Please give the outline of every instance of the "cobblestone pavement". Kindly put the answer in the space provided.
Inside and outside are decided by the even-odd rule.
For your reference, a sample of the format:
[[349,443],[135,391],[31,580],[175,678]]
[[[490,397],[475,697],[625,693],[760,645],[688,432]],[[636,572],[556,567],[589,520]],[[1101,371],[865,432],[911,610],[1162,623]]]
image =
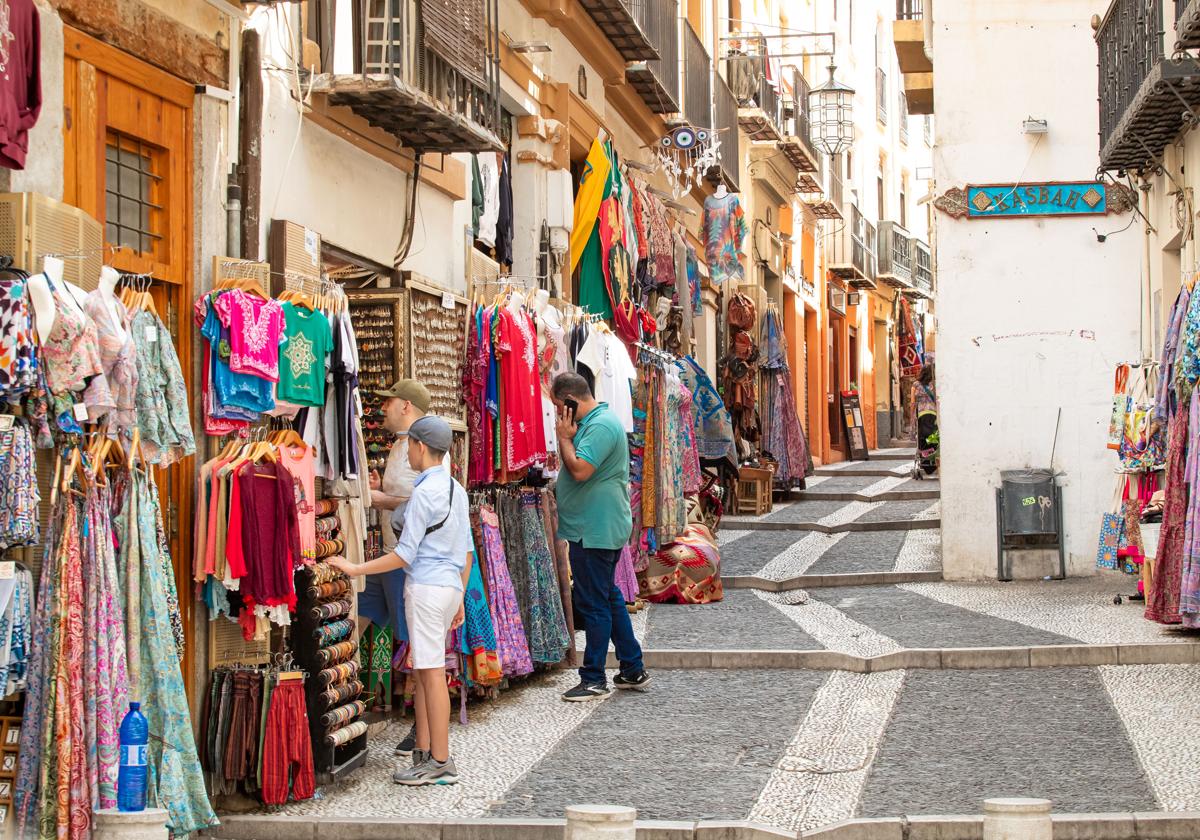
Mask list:
[[[1046,795],[1060,811],[1200,810],[1200,727],[1192,726],[1200,693],[1200,664],[998,670],[901,670],[870,674],[788,670],[657,670],[646,693],[618,692],[590,704],[563,703],[558,695],[578,679],[570,670],[538,675],[488,701],[471,703],[469,726],[452,726],[452,748],[462,779],[455,787],[412,790],[392,785],[393,748],[409,724],[398,721],[371,739],[369,764],[345,783],[321,790],[313,801],[285,806],[279,812],[305,816],[470,817],[558,817],[568,804],[599,801],[636,806],[644,819],[747,819],[791,830],[806,830],[856,816],[977,812],[985,796]],[[1199,640],[1143,621],[1139,604],[1113,605],[1112,593],[1130,590],[1128,578],[1112,577],[1009,583],[910,582],[848,587],[818,586],[776,593],[727,588],[724,602],[707,606],[653,605],[634,615],[635,632],[649,650],[834,650],[868,657],[909,648],[1128,643]],[[940,533],[910,526],[938,517],[937,500],[855,501],[804,499],[781,505],[764,517],[727,517],[719,535],[724,573],[782,581],[797,576],[939,570]],[[908,452],[893,450],[863,465],[850,464],[810,480],[809,488],[835,494],[937,489],[936,482],[910,481]],[[896,523],[884,531],[748,530],[745,524],[764,521],[788,523]],[[892,468],[892,476],[862,474]]]
[[749,590],[727,590],[721,603],[701,605],[652,605],[649,609],[646,643],[648,648],[681,650],[704,649],[818,649],[824,647],[797,625]]
[[935,478],[913,479],[911,478],[896,486],[896,489],[903,491],[918,491],[920,490],[940,492],[940,484],[939,480]]
[[755,803],[787,744],[778,734],[795,732],[826,675],[810,671],[660,671],[653,692],[642,695],[624,693],[607,701],[504,797],[492,811],[499,816],[560,816],[567,805],[582,802],[630,802],[647,819],[742,819]]
[[[747,590],[727,590],[723,603],[706,605],[651,605],[646,618],[648,647],[658,649],[720,649],[763,650],[832,648],[869,656],[873,654],[821,642],[822,637],[841,628],[853,628],[851,636],[870,630],[873,638],[890,640],[889,651],[907,648],[950,648],[1197,641],[1200,636],[1170,630],[1145,621],[1136,605],[1111,603],[1111,584],[1105,581],[1076,580],[1052,584],[1017,584],[999,589],[992,584],[938,582],[934,583],[846,587],[812,588],[801,594],[806,603]],[[795,624],[782,620],[775,612],[781,612]]]
[[821,522],[827,517],[843,510],[847,503],[835,500],[812,500],[793,503],[777,508],[765,517],[766,521],[776,523],[806,523]]
[[876,482],[877,478],[871,476],[851,475],[839,475],[829,477],[813,488],[811,492],[820,494],[831,493],[860,492]]
[[887,531],[848,533],[825,551],[806,571],[810,574],[830,574],[864,572],[892,571],[908,536],[911,532],[896,530]]
[[[756,573],[770,562],[797,542],[798,533],[786,531],[730,531],[721,529],[719,543],[722,550],[722,573],[726,575],[751,575]],[[736,549],[728,548],[736,543]]]
[[819,499],[823,496],[850,493],[870,495],[887,492],[937,494],[940,488],[937,480],[918,480],[900,477],[883,477],[850,473],[825,477],[820,483],[804,491],[803,499]]
[[559,694],[579,681],[576,674],[565,671],[533,678],[492,700],[469,705],[469,725],[459,726],[456,715],[451,727],[451,750],[463,781],[453,786],[410,789],[397,787],[390,778],[395,769],[410,762],[393,756],[392,751],[411,726],[411,720],[396,721],[370,738],[368,764],[341,784],[321,788],[314,800],[286,805],[276,812],[309,816],[376,816],[417,818],[456,815],[464,817],[480,816],[545,757],[565,735],[575,730],[603,705],[562,703]]
[[867,461],[842,462],[831,465],[822,469],[822,473],[835,471],[839,474],[870,473],[885,471],[908,474],[914,461],[912,455],[902,458],[892,455],[882,458],[873,458]]
[[[821,498],[809,498],[776,505],[772,512],[759,516],[739,516],[727,515],[722,521],[722,527],[735,530],[743,523],[769,523],[776,526],[794,526],[798,529],[813,525],[835,526],[857,521],[869,523],[937,519],[939,507],[936,500],[920,499],[903,499],[892,501],[849,501]],[[870,484],[852,491],[868,497],[894,489],[904,481],[898,478],[874,478]],[[823,491],[831,482],[839,482],[844,479],[839,476],[819,484],[816,489]]]
[[937,515],[937,503],[926,500],[902,500],[898,501],[877,503],[873,509],[866,511],[858,520],[864,522],[890,522],[925,519],[935,519]]
[[796,623],[826,649],[863,657],[870,657],[898,651],[902,647],[892,639],[853,619],[844,613],[821,601],[806,596],[806,601],[797,603],[796,593],[761,593],[757,596]]
[[[739,530],[736,521],[719,531],[719,543],[722,549],[722,572],[727,575],[756,575],[777,580],[802,574],[829,574],[902,570],[919,571],[940,569],[940,539],[935,529],[865,531],[836,533],[750,530]],[[839,505],[826,519],[851,515],[858,517],[896,506],[908,511],[919,505],[921,511],[929,511],[933,503],[928,502],[899,501],[878,503],[846,502],[818,502],[822,507]],[[792,507],[807,507],[812,502],[800,502]]]
[[941,571],[940,542],[940,532],[932,529],[924,529],[907,532],[902,548],[895,560],[894,572]]
[[1141,643],[1180,641],[1200,641],[1200,635],[1166,627],[1144,620],[1142,603],[1131,602],[1115,605],[1112,601],[1113,592],[1130,590],[1129,578],[1117,572],[1097,576],[1056,581],[1016,582],[1006,584],[946,582],[901,584],[899,588],[945,603],[1093,644]]
[[1200,667],[1183,665],[1158,665],[1154,666],[1104,667],[1097,669],[1151,785],[1155,798],[1162,809],[1174,811],[1195,810],[1200,802],[1200,774],[1196,769],[1200,754],[1200,727],[1180,725],[1181,721],[1195,720],[1197,699],[1200,695]]
[[787,746],[752,809],[750,816],[754,821],[784,828],[804,830],[854,817],[857,803],[871,769],[872,761],[903,684],[904,673],[900,671],[870,675],[835,673],[821,686],[801,726]]
[[1031,669],[996,671],[909,671],[861,796],[859,811],[862,816],[977,812],[979,801],[986,796],[1034,796],[1052,799],[1062,811],[1074,812],[1110,812],[1152,809],[1155,801],[1145,771],[1140,767],[1122,723],[1095,669]]
[[854,620],[897,642],[903,648],[980,647],[1068,644],[1078,640],[1013,621],[998,618],[929,598],[898,586],[868,586],[811,590],[812,596],[838,610]]

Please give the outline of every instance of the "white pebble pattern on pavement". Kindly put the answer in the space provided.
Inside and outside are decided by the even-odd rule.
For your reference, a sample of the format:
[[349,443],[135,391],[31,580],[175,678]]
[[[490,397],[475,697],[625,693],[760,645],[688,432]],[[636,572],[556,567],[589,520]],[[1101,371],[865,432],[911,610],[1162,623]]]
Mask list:
[[870,675],[841,672],[832,674],[819,690],[810,707],[808,714],[777,764],[749,815],[750,820],[793,831],[806,831],[838,821],[852,818],[873,760],[903,683],[905,671],[894,671]]

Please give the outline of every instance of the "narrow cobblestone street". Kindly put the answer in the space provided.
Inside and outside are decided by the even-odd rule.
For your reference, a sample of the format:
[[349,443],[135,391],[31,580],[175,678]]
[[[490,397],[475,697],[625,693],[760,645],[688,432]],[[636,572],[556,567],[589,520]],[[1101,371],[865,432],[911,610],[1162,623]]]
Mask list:
[[0,840],[1200,840],[1200,0],[0,0]]
[[[654,685],[645,695],[622,691],[592,704],[564,704],[557,695],[575,682],[573,671],[541,676],[491,702],[471,705],[469,725],[452,728],[452,747],[462,778],[455,787],[403,791],[391,783],[392,747],[408,726],[398,721],[373,738],[368,767],[339,788],[273,813],[310,816],[383,818],[560,817],[566,805],[596,801],[636,806],[641,818],[663,820],[749,820],[787,830],[808,830],[853,817],[973,813],[987,796],[1023,795],[1050,798],[1059,812],[1200,810],[1200,780],[1191,769],[1200,753],[1200,733],[1188,727],[1162,731],[1200,691],[1200,664],[1194,664],[1196,636],[1162,629],[1141,619],[1141,605],[1112,603],[1126,580],[1112,577],[1004,584],[940,582],[938,483],[911,481],[905,451],[877,452],[871,461],[821,469],[804,493],[764,517],[726,517],[721,532],[726,600],[705,606],[653,605],[633,618],[650,660],[681,665],[654,668]],[[858,672],[794,666],[794,653],[826,651],[865,657],[929,649],[946,654],[939,667]],[[1081,645],[1096,667],[972,667],[973,648],[1039,649]],[[693,667],[707,651],[743,652],[769,667]],[[1122,664],[1136,653],[1162,664]],[[1178,710],[1147,717],[1143,710],[1165,705]],[[777,592],[752,587],[780,581]]]

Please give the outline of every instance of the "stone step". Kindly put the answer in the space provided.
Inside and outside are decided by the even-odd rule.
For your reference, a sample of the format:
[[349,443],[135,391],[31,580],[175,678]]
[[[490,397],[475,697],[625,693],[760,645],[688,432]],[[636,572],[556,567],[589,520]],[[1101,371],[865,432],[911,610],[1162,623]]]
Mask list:
[[728,521],[728,527],[735,530],[756,530],[833,533],[927,530],[940,528],[940,518],[928,518],[888,521],[863,521],[859,520],[831,525],[815,522],[799,522],[745,519],[733,520]]
[[[1180,664],[1200,664],[1200,642],[1163,642],[1107,645],[1080,644],[978,648],[942,648],[908,649],[870,657],[829,650],[703,650],[643,649],[643,660],[647,669],[674,670],[702,670],[707,669],[752,670],[768,669],[791,670],[842,671],[857,673],[874,673],[904,669],[943,670],[1015,669]],[[607,667],[616,668],[620,665],[610,652]]]
[[914,457],[916,453],[915,441],[898,441],[892,440],[890,447],[875,449],[869,451],[870,458],[874,459],[885,460],[897,458]]
[[[937,513],[937,500],[917,498],[886,501],[844,501],[832,498],[780,502],[769,513],[755,516],[729,514],[722,519],[721,527],[736,531],[745,527],[754,527],[753,523],[814,524],[821,526],[835,527],[847,522],[864,523],[893,522],[935,517]],[[832,480],[827,486],[818,485],[808,492],[841,493],[862,493],[870,488],[871,479],[859,480],[840,478]],[[905,486],[890,488],[896,490],[936,489]]]
[[816,467],[813,474],[820,476],[845,476],[849,475],[869,477],[902,477],[911,473],[911,465],[907,463],[902,466],[887,467],[881,466],[877,467],[871,466],[853,469],[833,467]]
[[[995,592],[980,610],[952,602],[956,597],[972,604],[981,590],[950,583],[929,582],[906,585],[881,584],[770,591],[727,587],[723,600],[706,604],[651,604],[638,615],[643,648],[658,651],[747,651],[780,652],[787,657],[836,652],[858,658],[915,650],[946,650],[969,658],[969,651],[985,651],[982,662],[1010,662],[1024,650],[1023,665],[1031,662],[1028,651],[1035,649],[1088,650],[1108,649],[1106,653],[1087,653],[1102,661],[1049,660],[1046,664],[1115,664],[1117,644],[1136,652],[1142,644],[1172,662],[1192,662],[1200,650],[1200,636],[1174,631],[1149,631],[1133,637],[1119,632],[1096,634],[1077,623],[1080,616],[1095,621],[1127,622],[1134,614],[1112,606],[1109,601],[1091,602],[1094,586],[1058,586],[1040,593],[1013,591],[1011,598]],[[1076,619],[1046,621],[1045,611],[1057,605]],[[820,655],[813,664],[797,664],[792,667],[823,667]]]
[[752,589],[767,592],[782,592],[803,589],[830,588],[943,581],[942,570],[924,571],[898,571],[810,574],[801,575],[783,580],[771,580],[752,575],[731,575],[722,577],[723,586],[727,589]]
[[726,532],[720,544],[722,577],[762,576],[772,580],[782,580],[798,575],[838,575],[852,573],[891,572],[899,567],[911,571],[935,571],[941,568],[938,531],[932,530],[904,530],[833,534],[760,530],[752,531]]
[[909,474],[913,468],[915,457],[915,451],[889,451],[873,453],[866,461],[842,461],[821,465],[814,470],[816,475],[835,476],[858,475],[865,476],[878,475],[887,476],[891,475],[900,476]]
[[[301,817],[273,814],[221,815],[222,825],[200,835],[219,840],[345,840],[349,838],[387,838],[391,840],[563,840],[566,820],[559,818],[500,819],[496,818],[419,820],[381,817]],[[1151,811],[1116,813],[1052,813],[1056,836],[1079,838],[1119,838],[1123,840],[1184,840],[1200,837],[1200,813]],[[907,816],[851,819],[803,832],[806,840],[857,840],[864,838],[922,840],[983,840],[983,815],[916,815]],[[795,840],[797,834],[742,820],[701,820],[695,821],[637,820],[637,840]],[[635,790],[626,799],[637,800]]]
[[793,492],[792,499],[796,501],[853,501],[872,502],[922,500],[935,500],[940,498],[940,490],[936,488],[925,490],[903,490],[899,489],[870,494],[855,492],[822,491],[818,484],[815,489]]

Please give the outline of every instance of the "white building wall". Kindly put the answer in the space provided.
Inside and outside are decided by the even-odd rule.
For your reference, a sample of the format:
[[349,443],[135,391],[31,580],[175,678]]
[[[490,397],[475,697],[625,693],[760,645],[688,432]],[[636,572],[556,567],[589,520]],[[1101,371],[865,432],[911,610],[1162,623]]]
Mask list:
[[[1112,492],[1114,459],[1105,447],[1114,364],[1138,356],[1138,279],[1142,242],[1136,226],[1099,244],[1092,227],[1106,233],[1124,227],[1129,217],[957,220],[937,214],[938,334],[937,368],[941,423],[943,564],[947,578],[986,578],[995,574],[995,489],[1002,469],[1049,466],[1058,412],[1062,413],[1052,467],[1062,472],[1069,574],[1087,574],[1093,569],[1099,521]],[[938,192],[969,184],[1091,179],[1097,167],[1096,51],[1088,19],[1104,12],[1105,0],[1062,0],[1054,3],[995,0],[988,3],[938,3],[936,10],[934,49],[938,130],[934,161]],[[1017,553],[1013,570],[1021,577],[1049,574],[1049,564]],[[1049,133],[1038,138],[1021,133],[1022,120],[1030,116],[1049,120]]]

